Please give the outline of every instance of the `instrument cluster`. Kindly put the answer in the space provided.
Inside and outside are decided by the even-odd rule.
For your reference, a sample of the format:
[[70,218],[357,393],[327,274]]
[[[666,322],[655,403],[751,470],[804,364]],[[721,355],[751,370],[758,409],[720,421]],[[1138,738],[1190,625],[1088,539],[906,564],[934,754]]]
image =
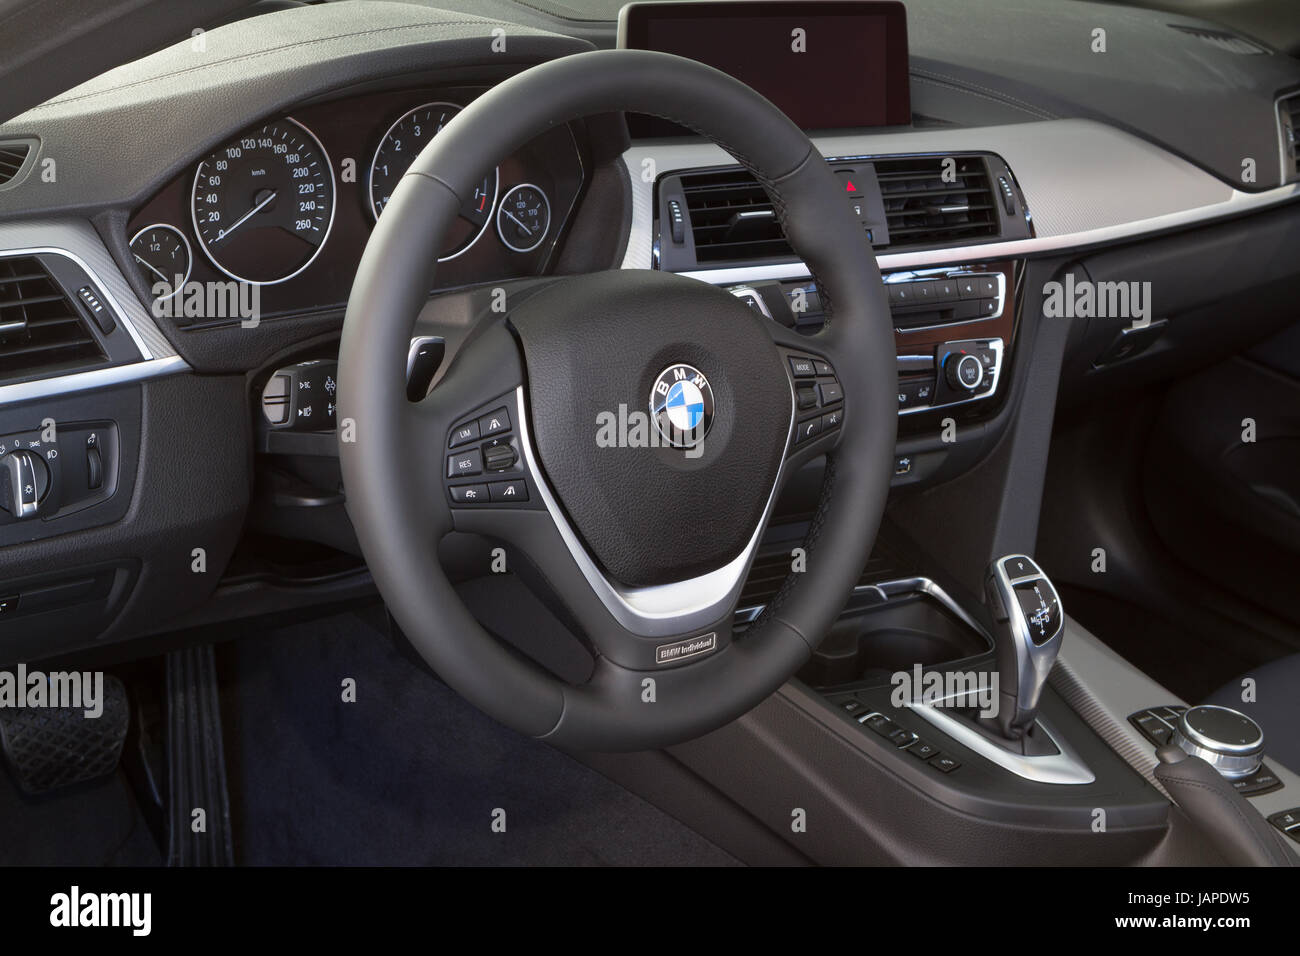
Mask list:
[[[400,181],[422,149],[483,89],[446,88],[370,93],[303,107],[252,125],[216,146],[134,213],[127,226],[131,253],[141,276],[157,302],[178,298],[188,283],[232,281],[258,287],[263,317],[325,311],[344,306],[365,242]],[[487,172],[462,207],[439,261],[435,283],[442,288],[542,274],[549,268],[585,182],[584,147],[570,126],[556,126]],[[189,324],[221,320],[195,309],[177,308],[168,313]]]

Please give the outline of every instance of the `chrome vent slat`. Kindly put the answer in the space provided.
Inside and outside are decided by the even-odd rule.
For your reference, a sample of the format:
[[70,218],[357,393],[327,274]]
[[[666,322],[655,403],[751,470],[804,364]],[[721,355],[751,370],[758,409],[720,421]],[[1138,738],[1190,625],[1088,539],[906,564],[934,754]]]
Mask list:
[[60,368],[75,363],[82,367],[93,366],[101,363],[107,358],[77,307],[35,256],[0,257],[0,379]]
[[[927,157],[877,160],[876,166],[877,179],[884,204],[891,248],[901,245],[900,238],[910,245],[931,245],[955,239],[974,239],[998,236],[1000,227],[990,178],[983,160],[977,157]],[[955,161],[955,165],[945,169],[945,161]]]

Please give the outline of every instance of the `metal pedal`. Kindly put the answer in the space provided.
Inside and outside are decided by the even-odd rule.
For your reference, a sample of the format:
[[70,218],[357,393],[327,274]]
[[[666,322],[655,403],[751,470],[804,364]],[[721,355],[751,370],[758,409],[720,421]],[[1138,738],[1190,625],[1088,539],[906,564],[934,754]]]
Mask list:
[[[14,706],[9,702],[0,707],[0,749],[15,780],[24,792],[34,795],[73,785],[113,773],[117,769],[129,723],[128,699],[124,685],[113,675],[103,674],[102,711],[98,716],[86,716],[87,706]],[[7,671],[13,676],[15,690],[25,701],[29,699],[25,668]]]

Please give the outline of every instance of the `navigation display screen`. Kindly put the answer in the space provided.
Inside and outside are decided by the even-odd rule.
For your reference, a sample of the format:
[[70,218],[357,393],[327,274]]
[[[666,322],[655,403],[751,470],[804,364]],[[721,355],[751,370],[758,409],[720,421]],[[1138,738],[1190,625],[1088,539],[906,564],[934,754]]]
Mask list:
[[[810,2],[725,2],[683,3],[632,3],[622,9],[619,26],[619,47],[665,52],[697,60],[736,77],[767,97],[804,130],[908,125],[911,121],[905,10],[902,3],[817,0]],[[634,135],[662,135],[668,124],[645,117],[632,117]]]

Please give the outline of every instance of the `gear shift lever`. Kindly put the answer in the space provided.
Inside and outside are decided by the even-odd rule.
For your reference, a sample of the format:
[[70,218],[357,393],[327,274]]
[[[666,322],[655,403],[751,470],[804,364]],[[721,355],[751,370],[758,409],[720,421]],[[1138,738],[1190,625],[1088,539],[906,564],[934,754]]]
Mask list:
[[1000,697],[997,721],[1004,737],[1018,741],[1033,727],[1042,691],[1057,657],[1063,639],[1063,613],[1056,589],[1033,561],[1024,555],[1010,555],[995,560],[990,566],[986,581],[989,604],[995,622],[994,633],[999,670]]

